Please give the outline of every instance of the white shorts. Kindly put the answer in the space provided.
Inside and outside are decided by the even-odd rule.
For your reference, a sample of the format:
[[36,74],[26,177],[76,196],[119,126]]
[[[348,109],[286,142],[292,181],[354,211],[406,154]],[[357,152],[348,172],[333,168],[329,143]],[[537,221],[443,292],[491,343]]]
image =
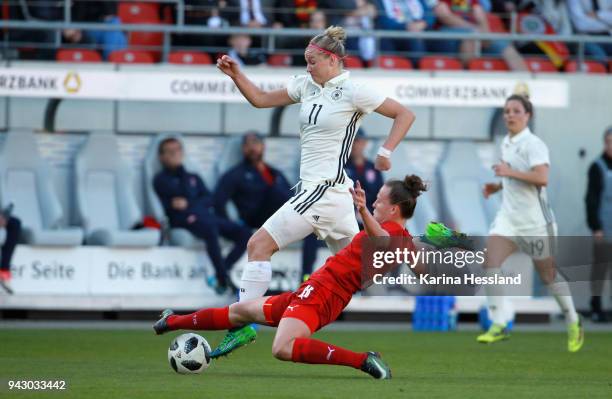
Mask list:
[[351,239],[359,232],[352,197],[348,189],[352,184],[352,180],[344,184],[316,183],[301,183],[300,190],[264,223],[263,227],[272,237],[280,249],[292,243],[302,239],[314,232],[320,240],[333,240],[337,241]]
[[509,239],[516,244],[520,251],[537,260],[544,259],[554,256],[557,232],[557,225],[553,223],[526,229],[516,229],[513,225],[504,215],[498,214],[493,223],[488,235],[495,235],[502,236]]

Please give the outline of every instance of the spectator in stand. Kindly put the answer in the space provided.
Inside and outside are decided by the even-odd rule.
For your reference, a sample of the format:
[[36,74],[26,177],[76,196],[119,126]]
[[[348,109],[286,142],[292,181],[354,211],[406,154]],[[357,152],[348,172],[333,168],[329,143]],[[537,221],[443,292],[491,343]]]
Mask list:
[[[447,0],[439,0],[433,8],[436,17],[439,24],[438,30],[442,31],[463,33],[490,32],[489,25],[485,11],[478,0],[465,0],[461,1]],[[523,58],[513,45],[506,41],[496,40],[494,41],[482,42],[484,53],[503,57],[511,70],[527,71],[528,67]],[[476,43],[471,40],[465,40],[462,42],[450,40],[437,40],[432,43],[432,49],[437,52],[450,53],[456,53],[459,49],[464,61],[468,61],[476,55]]]
[[275,0],[227,0],[224,15],[228,20],[232,26],[240,26],[254,28],[258,28],[270,26],[274,21],[274,16]]
[[[214,201],[217,214],[228,219],[226,207],[228,202],[232,201],[238,211],[241,222],[253,229],[257,229],[292,196],[290,185],[284,175],[278,170],[263,161],[265,147],[264,138],[256,132],[250,131],[243,136],[242,147],[243,161],[228,171],[220,178],[215,191]],[[318,245],[315,235],[311,234],[303,240],[302,275],[309,275],[315,262]]]
[[[567,6],[569,10],[570,18],[574,28],[575,32],[582,34],[609,36],[612,31],[612,0],[567,0]],[[601,62],[606,62],[608,57],[612,56],[612,44],[606,43],[591,43],[589,46],[589,54]]]
[[[364,130],[360,128],[357,132],[353,145],[350,156],[345,168],[348,175],[354,182],[359,181],[361,187],[365,190],[366,196],[366,205],[371,212],[373,212],[373,203],[375,202],[378,192],[384,183],[382,173],[374,167],[374,163],[367,159],[364,152],[368,144],[368,139]],[[358,215],[358,220],[361,225],[361,221]]]
[[[186,171],[183,165],[183,150],[181,142],[175,138],[167,138],[161,142],[158,149],[159,159],[164,169],[154,177],[154,188],[161,201],[171,226],[186,229],[206,243],[207,253],[216,272],[216,282],[211,280],[207,282],[220,294],[224,293],[231,283],[227,277],[227,272],[240,257],[244,254],[250,234],[250,230],[238,224],[218,216],[214,212],[213,198],[202,179],[196,174]],[[225,259],[222,257],[219,239],[220,235],[234,242],[234,246]]]
[[[223,11],[226,5],[224,0],[184,0],[184,23],[187,25],[194,25],[212,28],[223,28],[229,26],[228,22]],[[228,37],[221,35],[183,34],[172,34],[172,46],[199,47],[204,46],[221,48],[227,46]]]
[[521,4],[526,2],[523,0],[489,0],[490,5],[490,9],[487,9],[487,11],[502,15],[507,14],[518,11]]
[[[276,9],[273,26],[277,28],[306,28],[310,21],[310,15],[318,9],[321,10],[324,8],[319,6],[320,1],[316,0],[277,0],[275,5]],[[302,44],[303,40],[300,40],[300,45]]]
[[[346,17],[344,25],[348,28],[354,28],[364,30],[372,30],[375,26],[375,19],[377,15],[377,11],[376,6],[367,0],[355,0],[356,9],[353,11]],[[347,48],[350,50],[357,50],[361,59],[367,62],[372,61],[376,56],[376,38],[369,36],[359,36],[361,37],[347,39]]]
[[[531,8],[531,12],[535,13],[543,18],[552,28],[556,34],[565,35],[570,35],[574,33],[567,5],[564,0],[528,0],[522,4],[523,8],[521,10]],[[605,64],[607,60],[606,54],[600,45],[596,43],[584,43],[584,49],[586,56],[593,58]],[[578,47],[577,45],[568,43],[567,46],[575,53]],[[532,45],[526,47],[522,47],[521,51],[528,51],[536,47]]]
[[[434,19],[430,9],[436,7],[439,2],[436,0],[376,0],[378,4],[378,15],[376,21],[376,25],[377,29],[403,31],[416,33],[421,32],[433,27]],[[425,54],[426,48],[424,40],[420,39],[381,39],[381,51],[392,52],[408,52],[415,63]]]
[[[106,60],[112,51],[124,49],[128,47],[128,42],[126,34],[120,31],[108,31],[102,30],[98,31],[88,30],[84,31],[73,29],[66,29],[62,33],[64,43],[79,45],[85,47],[92,47],[102,50],[103,58]],[[103,23],[113,25],[118,25],[122,22],[117,15],[117,3],[112,2],[81,0],[74,0],[72,3],[72,21],[78,22]]]
[[266,61],[266,57],[260,52],[251,49],[252,41],[250,36],[245,34],[237,34],[230,36],[229,41],[231,48],[228,52],[228,55],[233,58],[239,63],[241,67],[248,65],[252,66],[264,64]]
[[[356,9],[354,0],[276,0],[274,7],[275,11],[273,19],[272,27],[279,29],[282,28],[312,28],[312,26],[320,26],[324,16],[326,25],[321,29],[324,29],[335,21],[342,20],[348,15]],[[306,66],[303,53],[304,45],[309,42],[310,37],[281,37],[276,38],[277,49],[280,51],[286,50],[293,54],[292,61],[293,66]],[[323,15],[319,14],[321,11]]]
[[6,229],[6,238],[4,243],[1,248],[0,257],[0,287],[4,289],[9,294],[14,294],[11,285],[11,260],[21,232],[21,223],[19,219],[10,215],[10,208],[8,208],[1,212],[0,213],[0,229]]
[[[55,58],[55,33],[53,30],[27,29],[3,29],[1,33],[3,38],[7,41],[11,41],[14,44],[24,43],[24,45],[18,45],[18,55],[20,59],[45,60],[51,60]],[[63,8],[51,2],[18,1],[20,2],[3,2],[2,15],[5,20],[36,21],[58,21],[63,19]],[[36,43],[39,48],[31,49],[31,43]]]
[[601,299],[603,292],[603,286],[607,274],[612,272],[612,126],[607,129],[604,135],[604,150],[601,156],[593,162],[588,171],[588,185],[586,199],[587,223],[592,232],[594,242],[593,255],[593,262],[591,274],[591,307],[593,320],[599,322],[609,321],[603,309]]

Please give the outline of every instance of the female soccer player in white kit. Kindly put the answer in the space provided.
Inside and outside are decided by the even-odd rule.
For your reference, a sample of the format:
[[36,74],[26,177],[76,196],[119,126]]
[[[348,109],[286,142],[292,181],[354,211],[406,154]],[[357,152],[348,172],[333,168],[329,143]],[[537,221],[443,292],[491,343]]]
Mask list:
[[[240,301],[261,297],[267,291],[271,278],[271,257],[276,251],[313,233],[325,241],[332,252],[337,253],[359,232],[349,188],[354,185],[343,170],[350,153],[354,138],[364,116],[374,111],[394,120],[389,136],[379,150],[376,160],[376,169],[387,170],[391,167],[390,155],[406,134],[415,118],[412,112],[394,100],[385,97],[364,85],[353,82],[348,71],[343,70],[345,31],[341,28],[332,26],[311,40],[305,51],[308,74],[295,76],[289,81],[287,88],[268,92],[261,90],[244,75],[235,60],[226,55],[217,60],[217,67],[232,79],[245,98],[256,108],[266,108],[301,103],[300,116],[300,140],[301,144],[300,187],[297,193],[274,214],[264,224],[250,239],[247,246],[248,262],[242,275],[240,290]],[[230,331],[219,347],[212,354],[213,358],[223,355],[255,339],[256,334],[252,327],[248,326],[236,331]]]
[[[525,96],[513,95],[506,100],[504,111],[504,120],[509,133],[502,141],[502,162],[494,166],[495,174],[503,179],[501,183],[489,183],[484,186],[483,193],[485,198],[503,189],[502,205],[491,227],[487,244],[487,259],[485,263],[486,273],[490,276],[501,275],[501,266],[512,253],[519,250],[530,256],[541,278],[557,301],[565,316],[568,328],[568,351],[577,352],[582,346],[584,341],[582,325],[576,312],[568,284],[560,274],[556,272],[553,251],[553,242],[556,235],[556,224],[546,196],[550,164],[548,148],[545,143],[531,132],[528,123],[533,114],[533,106]],[[488,303],[493,323],[489,330],[476,338],[479,343],[494,343],[508,338],[504,292],[503,285],[491,286],[486,285],[486,290]]]

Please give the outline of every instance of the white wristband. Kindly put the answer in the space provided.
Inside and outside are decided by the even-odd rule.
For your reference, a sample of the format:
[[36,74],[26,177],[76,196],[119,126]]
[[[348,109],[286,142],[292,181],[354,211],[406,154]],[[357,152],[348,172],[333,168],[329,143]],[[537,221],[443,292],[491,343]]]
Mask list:
[[377,154],[379,156],[385,157],[386,158],[390,158],[392,153],[392,151],[385,148],[381,146],[378,151]]

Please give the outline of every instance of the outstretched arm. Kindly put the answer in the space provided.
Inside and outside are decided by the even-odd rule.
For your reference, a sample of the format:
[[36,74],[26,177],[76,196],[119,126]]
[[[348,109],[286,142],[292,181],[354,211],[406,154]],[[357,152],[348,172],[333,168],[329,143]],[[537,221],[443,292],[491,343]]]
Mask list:
[[[387,117],[394,119],[391,130],[376,158],[375,165],[376,169],[383,171],[391,169],[390,153],[395,149],[406,135],[415,120],[414,113],[393,99],[388,98],[374,111]],[[381,155],[381,151],[386,153]]]
[[241,70],[237,62],[228,55],[224,55],[217,60],[217,68],[219,69],[233,80],[239,90],[248,101],[252,105],[257,108],[267,108],[293,104],[294,102],[289,96],[286,89],[282,89],[271,91],[266,91],[262,90],[249,80]]
[[369,237],[388,237],[389,233],[381,227],[379,223],[375,220],[373,216],[369,211],[366,205],[366,200],[365,191],[361,187],[359,181],[357,181],[354,189],[352,188],[348,188],[351,194],[355,205],[362,218],[364,225],[364,229]]

